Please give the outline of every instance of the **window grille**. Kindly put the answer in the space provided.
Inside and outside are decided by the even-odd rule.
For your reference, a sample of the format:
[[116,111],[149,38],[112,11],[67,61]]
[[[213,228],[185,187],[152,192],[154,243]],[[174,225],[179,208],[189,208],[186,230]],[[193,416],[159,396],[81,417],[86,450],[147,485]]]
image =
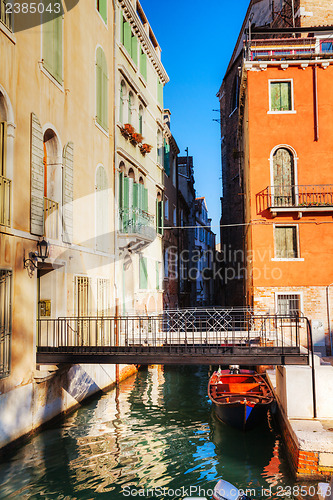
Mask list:
[[11,301],[12,289],[12,271],[0,270],[0,378],[8,376],[10,372],[10,356],[11,346],[12,324],[12,305]]
[[291,315],[293,316],[301,314],[301,304],[300,295],[296,294],[279,294],[277,297],[277,313],[281,315],[287,316]]

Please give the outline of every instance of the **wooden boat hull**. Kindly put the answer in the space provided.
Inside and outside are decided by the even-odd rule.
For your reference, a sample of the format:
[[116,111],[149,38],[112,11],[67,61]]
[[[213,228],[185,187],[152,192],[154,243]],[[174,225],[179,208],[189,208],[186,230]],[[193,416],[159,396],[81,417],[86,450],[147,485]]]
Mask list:
[[253,407],[248,406],[245,404],[240,403],[218,404],[214,403],[215,411],[216,416],[224,423],[244,431],[251,429],[263,422],[267,414],[269,405],[265,404],[257,404]]
[[208,385],[208,394],[214,405],[216,415],[222,422],[242,430],[248,430],[259,424],[266,417],[267,411],[273,399],[273,394],[264,377],[254,372],[242,369],[240,373],[232,374],[228,370],[222,371],[220,370],[212,375]]

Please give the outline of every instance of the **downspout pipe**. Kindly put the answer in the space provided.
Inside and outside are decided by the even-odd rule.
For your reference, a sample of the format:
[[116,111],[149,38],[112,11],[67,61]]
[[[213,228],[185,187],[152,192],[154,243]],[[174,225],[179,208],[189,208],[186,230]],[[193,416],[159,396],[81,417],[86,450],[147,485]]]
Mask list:
[[313,83],[314,105],[314,139],[317,143],[319,140],[319,126],[318,105],[318,70],[317,65],[316,63],[313,67]]
[[333,286],[333,282],[326,287],[326,291],[327,309],[327,314],[328,326],[328,330],[330,341],[330,346],[331,356],[333,356],[333,342],[331,326],[330,304],[330,296],[329,291],[330,293],[330,287]]

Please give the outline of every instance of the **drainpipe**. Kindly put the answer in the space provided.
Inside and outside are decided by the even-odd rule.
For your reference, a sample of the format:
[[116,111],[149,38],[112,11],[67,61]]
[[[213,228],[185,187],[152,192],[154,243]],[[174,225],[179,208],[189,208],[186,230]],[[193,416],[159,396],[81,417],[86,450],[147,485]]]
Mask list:
[[318,106],[318,80],[317,69],[317,65],[316,63],[313,67],[313,84],[314,104],[314,139],[317,143],[319,139],[319,127]]
[[331,356],[333,356],[333,341],[331,327],[330,307],[330,299],[329,292],[330,288],[333,284],[333,282],[326,287],[327,308],[328,330],[330,341],[330,346]]

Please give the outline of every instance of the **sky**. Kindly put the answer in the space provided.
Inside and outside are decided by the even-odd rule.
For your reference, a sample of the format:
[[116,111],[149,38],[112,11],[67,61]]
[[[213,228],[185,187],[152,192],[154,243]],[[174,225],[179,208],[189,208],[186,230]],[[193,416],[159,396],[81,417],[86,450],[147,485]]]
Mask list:
[[171,110],[171,130],[180,150],[180,155],[185,155],[185,148],[189,147],[189,155],[194,157],[195,188],[197,196],[205,196],[209,215],[212,219],[212,229],[217,235],[217,241],[219,241],[221,182],[220,124],[213,119],[219,119],[219,102],[216,96],[221,84],[236,42],[249,4],[249,0],[214,0],[210,4],[197,0],[139,0],[162,50],[162,61],[171,81],[164,87],[164,107]]

